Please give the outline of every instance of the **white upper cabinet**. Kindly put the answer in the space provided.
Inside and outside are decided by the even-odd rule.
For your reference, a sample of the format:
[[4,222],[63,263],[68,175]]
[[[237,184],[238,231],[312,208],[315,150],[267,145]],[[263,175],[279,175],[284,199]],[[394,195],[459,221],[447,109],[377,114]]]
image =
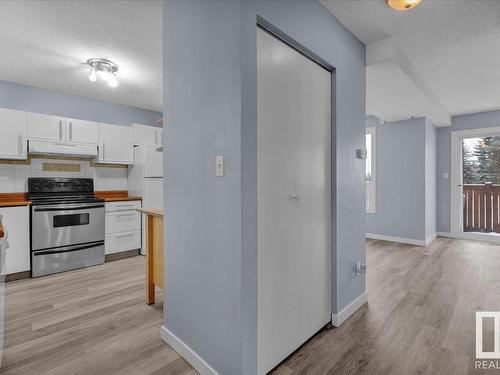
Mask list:
[[158,146],[162,145],[162,128],[151,126],[136,124],[132,124],[133,130],[134,143],[137,144],[154,146]]
[[101,123],[99,123],[99,151],[98,162],[112,164],[134,164],[133,151],[133,129],[128,126],[124,126]]
[[27,134],[29,139],[37,139],[57,141],[65,141],[66,131],[65,118],[56,116],[27,112]]
[[74,119],[66,119],[67,135],[67,141],[79,143],[98,144],[99,130],[98,123],[90,121]]
[[74,119],[68,119],[56,116],[33,113],[27,112],[27,131],[29,139],[45,140],[70,142],[92,144],[98,144],[98,123],[89,121]]
[[27,159],[27,137],[26,112],[4,109],[0,109],[0,159]]

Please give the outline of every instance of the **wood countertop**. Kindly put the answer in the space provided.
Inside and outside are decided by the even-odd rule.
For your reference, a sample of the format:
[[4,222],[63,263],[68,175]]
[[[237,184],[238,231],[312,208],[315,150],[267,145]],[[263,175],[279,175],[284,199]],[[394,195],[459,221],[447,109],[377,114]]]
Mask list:
[[121,201],[142,200],[142,197],[134,196],[129,196],[127,190],[112,190],[108,191],[95,191],[94,195],[99,198],[101,198],[108,202],[119,201]]
[[[99,198],[101,198],[108,202],[119,201],[123,201],[142,200],[142,197],[136,196],[129,196],[127,190],[111,190],[109,191],[95,191],[94,195]],[[21,206],[30,205],[31,201],[26,198],[26,193],[20,192],[14,193],[0,193],[0,207],[6,207]]]
[[153,209],[145,208],[136,209],[136,210],[147,215],[157,216],[159,217],[163,217],[163,210],[161,209]]
[[18,193],[0,193],[0,207],[4,207],[21,206],[30,205],[31,201],[27,200],[26,193],[20,192],[16,192]]

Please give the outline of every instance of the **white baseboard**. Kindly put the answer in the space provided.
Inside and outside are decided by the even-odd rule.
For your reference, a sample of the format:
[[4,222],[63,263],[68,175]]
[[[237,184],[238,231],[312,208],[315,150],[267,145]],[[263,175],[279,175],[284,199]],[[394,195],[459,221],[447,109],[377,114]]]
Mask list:
[[467,232],[461,233],[441,232],[437,232],[437,236],[444,237],[460,239],[473,240],[483,241],[495,243],[500,243],[500,235],[496,235],[483,233],[477,233]]
[[218,373],[195,352],[187,345],[181,340],[171,332],[162,324],[160,333],[161,339],[167,343],[171,347],[182,357],[198,372],[202,375],[218,375]]
[[437,238],[437,233],[438,232],[434,233],[425,240],[425,246],[428,246],[433,240]]
[[366,233],[366,238],[368,238],[378,240],[382,240],[392,242],[402,243],[407,244],[419,246],[426,246],[426,241],[428,240],[418,240],[414,239],[397,237],[393,236],[380,235],[376,234]]
[[332,326],[338,327],[345,321],[355,312],[366,303],[368,302],[368,297],[367,292],[364,292],[347,306],[343,309],[337,314],[332,314]]

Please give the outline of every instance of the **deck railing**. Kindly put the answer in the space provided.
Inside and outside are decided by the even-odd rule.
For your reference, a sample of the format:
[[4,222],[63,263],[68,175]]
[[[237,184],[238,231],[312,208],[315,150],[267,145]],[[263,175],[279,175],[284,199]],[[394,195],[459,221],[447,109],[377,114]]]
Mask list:
[[490,183],[483,184],[463,184],[463,227],[464,232],[495,232],[500,233],[500,185],[494,185]]

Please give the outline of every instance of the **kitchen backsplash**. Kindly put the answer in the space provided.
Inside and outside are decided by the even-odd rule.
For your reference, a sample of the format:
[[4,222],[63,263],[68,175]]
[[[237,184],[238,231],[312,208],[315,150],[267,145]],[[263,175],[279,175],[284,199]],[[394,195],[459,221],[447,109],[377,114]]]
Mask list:
[[30,177],[69,177],[94,178],[94,190],[127,190],[127,175],[128,171],[126,166],[95,165],[93,161],[73,158],[38,157],[32,157],[26,161],[8,161],[0,160],[0,193],[11,192],[27,192],[27,179]]

